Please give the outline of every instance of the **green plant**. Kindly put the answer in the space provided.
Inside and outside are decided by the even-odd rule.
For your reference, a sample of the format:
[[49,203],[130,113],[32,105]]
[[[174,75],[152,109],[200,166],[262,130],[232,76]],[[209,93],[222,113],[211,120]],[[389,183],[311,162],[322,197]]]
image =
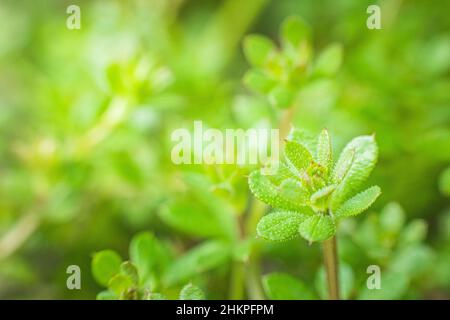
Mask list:
[[252,68],[244,75],[244,83],[251,89],[266,96],[273,106],[281,108],[288,108],[292,106],[300,89],[313,80],[334,75],[341,65],[342,57],[342,45],[335,43],[330,45],[322,51],[320,55],[313,61],[312,57],[311,34],[309,26],[300,18],[296,16],[291,16],[284,21],[280,29],[281,48],[277,48],[274,42],[263,35],[248,35],[244,41],[244,52]]
[[[170,286],[165,282],[163,277],[169,269],[172,258],[167,247],[151,234],[151,233],[145,232],[135,236],[130,244],[129,252],[131,260],[123,261],[119,254],[111,250],[105,250],[95,253],[92,260],[92,273],[96,281],[101,285],[108,289],[97,294],[97,299],[104,300],[116,299],[127,300],[161,300],[166,299],[166,295],[161,292],[166,291]],[[179,300],[200,300],[205,298],[203,291],[198,287],[190,283],[181,288]],[[173,294],[169,289],[168,293]]]
[[311,243],[318,241],[323,242],[324,260],[329,287],[329,294],[331,299],[339,299],[338,276],[338,266],[335,235],[339,221],[344,218],[355,216],[363,212],[374,202],[381,192],[377,185],[361,191],[362,187],[375,165],[377,159],[378,151],[374,136],[361,136],[353,139],[343,150],[336,163],[334,163],[330,138],[327,130],[322,130],[317,139],[313,139],[307,134],[297,129],[293,129],[286,142],[284,159],[278,163],[277,171],[272,175],[265,175],[262,170],[253,171],[249,177],[249,188],[257,198],[273,207],[275,211],[263,217],[258,224],[257,229],[258,235],[266,239],[274,241],[281,241],[288,240],[300,235]]

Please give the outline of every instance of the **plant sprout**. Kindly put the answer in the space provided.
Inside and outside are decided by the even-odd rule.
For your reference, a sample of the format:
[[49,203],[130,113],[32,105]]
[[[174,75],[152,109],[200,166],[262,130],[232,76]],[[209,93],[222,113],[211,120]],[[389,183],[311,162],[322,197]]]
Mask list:
[[265,175],[263,170],[258,170],[251,173],[249,177],[249,187],[253,194],[260,200],[271,206],[276,210],[262,218],[257,226],[257,234],[266,239],[274,241],[284,241],[300,236],[311,242],[323,242],[324,263],[327,274],[329,294],[330,299],[339,299],[337,251],[335,235],[339,221],[344,218],[358,215],[371,206],[381,192],[379,186],[375,186],[362,190],[363,184],[369,176],[375,165],[377,158],[378,150],[374,135],[357,137],[347,144],[335,163],[333,159],[332,148],[329,134],[327,130],[322,130],[315,142],[307,134],[297,129],[293,129],[286,141],[284,159],[279,163],[276,173],[272,175]]

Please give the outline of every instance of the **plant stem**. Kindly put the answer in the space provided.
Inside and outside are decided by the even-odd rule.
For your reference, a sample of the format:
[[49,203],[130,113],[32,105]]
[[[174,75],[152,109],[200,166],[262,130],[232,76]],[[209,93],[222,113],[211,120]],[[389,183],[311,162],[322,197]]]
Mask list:
[[21,247],[36,230],[40,223],[40,219],[39,215],[35,212],[30,212],[21,217],[21,218],[14,227],[3,236],[0,240],[0,261],[4,260],[14,253],[18,249]]
[[234,300],[242,300],[244,297],[244,265],[242,262],[236,261],[232,263],[232,264],[230,284],[230,294],[229,299]]
[[[260,253],[260,244],[257,242],[252,245],[248,260],[245,266],[245,271],[246,283],[248,299],[253,300],[264,300],[264,295],[261,280]],[[257,236],[254,234],[259,221],[264,214],[266,208],[262,202],[257,201],[250,195],[250,209],[246,221],[245,231],[247,235]]]
[[329,297],[330,300],[339,300],[339,287],[338,270],[337,247],[336,237],[335,236],[323,242],[323,246],[324,262],[327,278]]

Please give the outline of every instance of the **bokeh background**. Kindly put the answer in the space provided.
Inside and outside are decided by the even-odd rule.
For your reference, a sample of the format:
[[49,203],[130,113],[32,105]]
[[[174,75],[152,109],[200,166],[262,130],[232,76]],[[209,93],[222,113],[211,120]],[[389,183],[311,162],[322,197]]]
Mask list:
[[[249,206],[258,206],[248,192],[246,177],[249,169],[230,166],[176,166],[170,160],[172,130],[182,127],[191,128],[194,120],[200,120],[214,128],[276,127],[279,114],[264,97],[249,91],[241,81],[248,67],[241,44],[246,34],[261,33],[279,43],[278,28],[287,15],[300,15],[312,29],[312,46],[317,53],[333,41],[343,44],[344,58],[340,71],[331,79],[319,79],[300,89],[294,125],[316,132],[326,126],[332,135],[334,147],[339,150],[352,136],[375,133],[380,149],[380,160],[371,178],[384,192],[369,213],[341,227],[339,235],[348,298],[365,298],[366,265],[375,263],[394,273],[386,283],[390,291],[377,297],[389,299],[448,299],[450,295],[450,37],[450,1],[281,0],[146,0],[82,0],[1,0],[0,11],[0,299],[94,299],[101,289],[90,273],[91,257],[98,250],[113,249],[127,260],[129,243],[136,233],[150,231],[170,252],[167,264],[175,264],[191,249],[206,242],[227,239],[233,243],[230,255],[215,253],[181,278],[173,280],[166,289],[168,297],[189,279],[202,286],[209,298],[258,298],[259,277],[273,271],[288,272],[320,294],[320,247],[296,240],[281,244],[271,244],[255,238],[253,217],[248,217]],[[82,268],[82,290],[66,289],[66,267],[75,264]],[[368,30],[366,7],[378,3],[382,9],[382,30]],[[73,3],[81,7],[81,30],[66,29],[66,8]],[[235,232],[226,233],[222,224],[207,225],[220,210]],[[411,232],[414,244],[404,248],[399,243]],[[182,222],[191,219],[207,226],[199,230]]]

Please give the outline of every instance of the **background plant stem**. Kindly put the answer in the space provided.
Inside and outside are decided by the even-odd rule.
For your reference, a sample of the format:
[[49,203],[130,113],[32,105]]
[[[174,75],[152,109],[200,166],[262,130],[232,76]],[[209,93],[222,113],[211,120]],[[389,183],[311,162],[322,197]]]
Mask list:
[[326,273],[328,286],[329,298],[331,300],[339,300],[339,287],[338,268],[337,249],[337,245],[336,238],[335,236],[323,242],[323,248],[324,262]]
[[244,265],[243,263],[239,261],[235,261],[232,265],[231,273],[230,290],[229,299],[234,300],[242,300],[244,297],[244,283],[245,285],[244,276]]

